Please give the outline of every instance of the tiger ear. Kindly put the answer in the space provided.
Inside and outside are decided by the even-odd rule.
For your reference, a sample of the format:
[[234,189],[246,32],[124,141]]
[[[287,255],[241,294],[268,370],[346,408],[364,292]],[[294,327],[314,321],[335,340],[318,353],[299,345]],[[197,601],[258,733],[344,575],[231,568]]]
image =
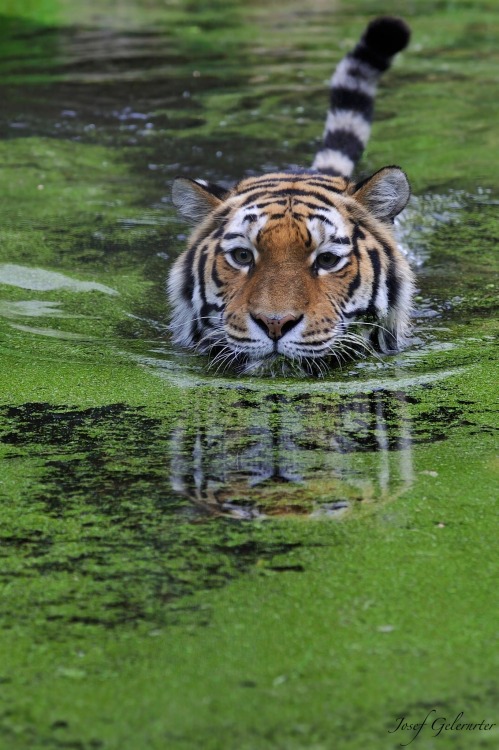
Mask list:
[[402,169],[396,166],[383,168],[365,180],[357,184],[354,189],[353,196],[379,220],[389,222],[405,208],[410,196],[410,187],[406,176]]
[[215,209],[221,204],[228,192],[225,188],[203,180],[195,180],[188,178],[179,177],[174,180],[172,188],[172,199],[175,206],[184,217],[193,223],[199,223],[203,220]]

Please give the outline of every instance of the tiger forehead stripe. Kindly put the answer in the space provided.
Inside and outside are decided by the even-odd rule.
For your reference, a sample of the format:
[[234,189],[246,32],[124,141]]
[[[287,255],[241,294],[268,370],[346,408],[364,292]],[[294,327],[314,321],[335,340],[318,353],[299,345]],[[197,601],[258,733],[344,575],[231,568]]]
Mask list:
[[[317,190],[308,190],[304,188],[287,188],[284,190],[279,189],[276,193],[276,196],[297,197],[307,198],[308,200],[315,199],[328,206],[335,207],[334,203],[328,195],[328,191],[320,192]],[[271,194],[271,190],[252,190],[245,198],[241,205],[244,206],[257,200],[265,199],[269,199]],[[342,191],[334,190],[338,193]]]
[[341,184],[344,186],[348,183],[344,177],[333,177],[326,174],[322,174],[312,170],[308,171],[304,170],[300,172],[292,172],[270,173],[266,175],[243,179],[238,183],[237,188],[250,187],[264,182],[283,183],[293,183],[298,181],[303,182],[319,182],[323,185],[330,186]]
[[298,181],[299,188],[294,186],[298,185],[296,181],[287,181],[287,184],[275,183],[271,181],[262,181],[250,186],[238,190],[237,194],[242,196],[247,195],[264,190],[268,193],[279,195],[288,195],[295,194],[297,190],[301,194],[310,193],[311,195],[315,194],[310,190],[311,186],[327,193],[341,194],[345,191],[338,187],[324,183],[314,182],[314,183]]
[[246,247],[251,243],[255,244],[258,234],[268,221],[269,217],[266,212],[260,212],[255,205],[251,205],[249,211],[237,206],[232,217],[228,220],[224,228],[225,229],[220,247],[220,252],[224,252],[232,250],[239,246]]
[[226,240],[230,240],[240,238],[245,238],[246,236],[245,234],[237,232],[228,232],[224,234],[223,239]]

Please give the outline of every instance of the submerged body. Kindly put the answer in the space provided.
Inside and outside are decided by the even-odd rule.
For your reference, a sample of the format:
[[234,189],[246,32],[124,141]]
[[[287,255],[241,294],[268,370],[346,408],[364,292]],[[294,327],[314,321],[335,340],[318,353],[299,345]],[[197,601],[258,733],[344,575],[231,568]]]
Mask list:
[[[169,295],[173,310],[172,324],[173,340],[182,346],[212,353],[218,367],[233,366],[243,373],[271,369],[276,360],[293,363],[299,371],[321,373],[332,363],[358,349],[374,347],[386,352],[402,348],[407,336],[413,286],[412,273],[392,234],[392,220],[406,205],[410,192],[405,174],[397,167],[387,167],[358,184],[349,177],[368,139],[377,79],[390,63],[392,56],[407,44],[409,33],[406,25],[398,19],[384,18],[371,23],[356,48],[341,61],[331,81],[331,104],[322,146],[310,171],[275,173],[244,179],[229,191],[201,180],[176,179],[173,190],[174,203],[185,217],[196,225],[188,247],[173,266],[169,281]],[[352,330],[354,322],[363,333]]]

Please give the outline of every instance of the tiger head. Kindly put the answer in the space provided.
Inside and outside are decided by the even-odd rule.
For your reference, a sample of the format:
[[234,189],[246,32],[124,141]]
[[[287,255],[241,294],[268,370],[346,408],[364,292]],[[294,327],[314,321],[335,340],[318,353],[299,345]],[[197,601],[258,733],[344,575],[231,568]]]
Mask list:
[[241,372],[253,372],[283,362],[293,363],[300,371],[320,373],[356,350],[375,347],[386,353],[402,347],[407,335],[414,279],[406,259],[398,248],[392,233],[393,218],[406,206],[410,193],[407,177],[399,167],[386,167],[360,183],[316,172],[274,173],[244,179],[229,191],[201,180],[176,179],[173,188],[173,202],[183,216],[196,225],[186,251],[176,260],[170,275],[168,289],[173,312],[171,326],[175,344],[213,354],[213,362],[220,367],[234,367]]

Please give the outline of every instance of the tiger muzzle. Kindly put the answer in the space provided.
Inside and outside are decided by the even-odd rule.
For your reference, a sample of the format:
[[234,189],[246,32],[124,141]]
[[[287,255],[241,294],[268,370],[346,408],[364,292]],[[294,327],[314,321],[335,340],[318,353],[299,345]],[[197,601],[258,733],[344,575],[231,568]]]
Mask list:
[[251,316],[254,321],[267,335],[271,339],[276,341],[281,338],[299,323],[302,319],[304,315],[296,316],[290,314],[282,317],[261,315],[256,316],[252,315]]

